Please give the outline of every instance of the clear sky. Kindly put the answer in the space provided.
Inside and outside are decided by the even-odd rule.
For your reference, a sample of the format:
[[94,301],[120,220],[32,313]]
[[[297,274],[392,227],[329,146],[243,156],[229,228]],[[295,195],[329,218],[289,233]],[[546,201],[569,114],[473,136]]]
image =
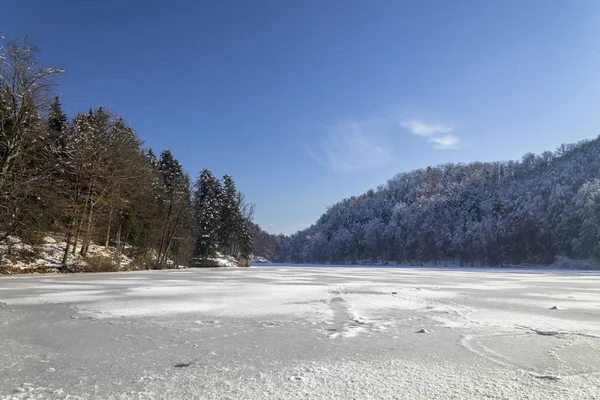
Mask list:
[[41,49],[44,61],[67,69],[60,92],[68,115],[104,104],[125,117],[149,147],[158,152],[169,147],[194,179],[205,166],[218,175],[229,173],[256,208],[255,220],[268,231],[290,233],[310,225],[334,202],[378,186],[397,173],[440,163],[518,159],[525,153],[555,149],[560,144],[600,135],[600,0],[502,0],[444,1],[357,0],[117,1],[22,1],[4,1],[0,6],[0,33],[8,39],[26,35]]

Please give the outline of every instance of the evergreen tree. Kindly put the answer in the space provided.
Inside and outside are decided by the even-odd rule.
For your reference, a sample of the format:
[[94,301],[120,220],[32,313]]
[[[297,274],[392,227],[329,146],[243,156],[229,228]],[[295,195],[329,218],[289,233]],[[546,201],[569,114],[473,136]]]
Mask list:
[[166,190],[166,192],[170,195],[177,192],[182,183],[184,174],[182,166],[169,149],[165,149],[161,154],[158,163],[158,168],[162,175]]
[[219,182],[208,169],[204,169],[199,176],[196,182],[193,200],[193,211],[196,228],[196,246],[194,255],[198,260],[200,264],[205,265],[209,264],[209,259],[216,256],[219,249],[218,233],[221,220],[220,216],[221,206],[221,188]]
[[54,102],[50,106],[49,114],[47,118],[47,122],[49,134],[49,140],[54,149],[58,152],[64,151],[66,144],[66,139],[65,134],[68,127],[67,124],[68,120],[67,116],[63,111],[60,103],[59,96],[55,96]]
[[189,199],[189,180],[185,175],[182,167],[178,160],[174,157],[170,150],[167,149],[162,152],[157,166],[163,181],[164,189],[164,202],[166,205],[166,213],[164,217],[163,228],[157,258],[156,264],[158,268],[164,267],[177,231],[181,226],[183,214],[188,205]]
[[153,169],[158,169],[158,160],[152,148],[148,148],[145,154],[145,155],[150,168]]

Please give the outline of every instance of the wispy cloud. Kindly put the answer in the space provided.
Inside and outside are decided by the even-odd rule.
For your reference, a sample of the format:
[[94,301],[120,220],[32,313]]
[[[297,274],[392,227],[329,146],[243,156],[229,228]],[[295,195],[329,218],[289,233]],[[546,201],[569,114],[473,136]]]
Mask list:
[[443,133],[449,133],[454,129],[453,126],[444,124],[428,124],[418,120],[409,120],[407,121],[402,121],[401,125],[416,135],[428,137],[438,134]]
[[444,135],[446,136],[432,137],[431,136],[430,141],[434,143],[434,148],[442,150],[453,149],[459,149],[458,144],[459,140],[456,136],[452,135]]
[[392,144],[394,144],[404,128],[414,135],[422,137],[431,143],[436,150],[460,149],[460,138],[450,132],[454,132],[454,126],[442,122],[429,123],[419,119],[403,119],[399,112],[389,112],[375,117],[360,119],[354,119],[344,123],[327,127],[317,146],[305,146],[306,152],[317,162],[338,173],[344,173],[360,171],[385,166],[397,159]]
[[386,138],[386,130],[389,124],[382,120],[355,121],[330,127],[321,141],[318,152],[306,147],[308,154],[320,163],[337,172],[354,172],[382,166],[392,161],[394,157]]
[[434,144],[434,148],[440,150],[459,149],[459,139],[456,135],[448,134],[455,129],[452,125],[437,123],[433,124],[424,122],[420,120],[405,120],[407,121],[402,121],[400,125],[408,130],[415,135],[424,137]]

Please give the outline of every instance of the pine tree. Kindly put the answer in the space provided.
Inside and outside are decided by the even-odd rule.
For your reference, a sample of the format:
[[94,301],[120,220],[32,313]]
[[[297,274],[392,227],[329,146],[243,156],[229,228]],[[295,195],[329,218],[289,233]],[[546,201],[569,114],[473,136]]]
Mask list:
[[151,169],[158,169],[158,160],[152,148],[149,148],[145,153],[146,158],[149,165]]
[[193,210],[196,228],[196,243],[195,256],[200,264],[204,266],[209,265],[209,259],[215,257],[219,249],[218,234],[219,233],[221,204],[221,188],[219,182],[208,169],[204,169],[196,181],[193,202]]
[[156,266],[160,268],[164,267],[171,248],[176,233],[181,224],[184,211],[189,201],[189,180],[185,175],[181,165],[168,148],[162,152],[158,164],[158,169],[163,180],[166,209],[166,213],[164,217],[163,228],[157,258]]
[[49,114],[47,120],[47,124],[49,133],[48,138],[51,145],[56,152],[63,152],[66,146],[66,139],[65,134],[68,127],[67,123],[68,121],[67,116],[63,111],[60,103],[59,96],[55,96],[54,102],[50,105]]
[[169,149],[165,149],[161,154],[158,163],[158,167],[163,178],[167,193],[170,195],[176,192],[181,184],[184,175],[182,166]]

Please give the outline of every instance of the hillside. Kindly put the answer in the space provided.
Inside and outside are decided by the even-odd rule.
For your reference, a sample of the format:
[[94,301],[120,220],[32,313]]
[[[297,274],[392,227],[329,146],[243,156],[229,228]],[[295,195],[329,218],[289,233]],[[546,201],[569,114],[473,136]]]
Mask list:
[[343,200],[329,208],[314,225],[282,240],[280,261],[315,263],[398,263],[446,265],[549,265],[558,263],[570,266],[595,266],[600,258],[600,138],[561,146],[554,152],[545,152],[541,155],[527,154],[519,161],[441,165],[399,174],[377,189],[358,196]]

